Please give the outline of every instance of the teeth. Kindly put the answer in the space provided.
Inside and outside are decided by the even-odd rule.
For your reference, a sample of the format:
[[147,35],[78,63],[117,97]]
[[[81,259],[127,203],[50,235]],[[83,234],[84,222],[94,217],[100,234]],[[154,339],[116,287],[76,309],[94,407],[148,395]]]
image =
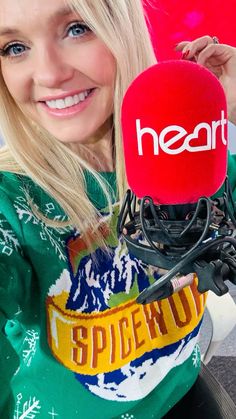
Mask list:
[[73,97],[75,104],[78,104],[80,100],[78,95],[74,95]]
[[85,99],[85,94],[84,93],[80,93],[79,95],[79,99],[80,101],[84,101]]
[[63,99],[54,100],[46,101],[47,106],[52,109],[64,109],[78,104],[86,99],[90,92],[89,90],[82,92],[79,94],[73,96],[69,96]]
[[71,97],[67,97],[66,99],[65,97],[65,101],[64,99],[66,107],[68,107],[73,106],[75,102],[73,98]]

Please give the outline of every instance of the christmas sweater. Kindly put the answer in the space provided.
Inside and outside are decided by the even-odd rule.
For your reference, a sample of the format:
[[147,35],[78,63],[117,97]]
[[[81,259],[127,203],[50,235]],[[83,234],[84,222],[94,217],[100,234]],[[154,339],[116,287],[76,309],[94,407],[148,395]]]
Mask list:
[[[100,211],[103,218],[103,234],[110,252],[105,252],[94,243],[92,254],[79,232],[72,228],[59,229],[47,226],[35,213],[29,203],[29,197],[42,213],[52,220],[65,221],[66,216],[56,202],[26,176],[3,172],[0,177],[0,419],[95,419],[109,419],[113,418],[128,419],[161,418],[186,393],[196,380],[200,366],[200,355],[198,340],[206,296],[197,292],[197,281],[167,299],[142,306],[136,303],[137,294],[158,278],[158,272],[130,254],[122,240],[117,238],[116,229],[119,208],[115,204],[112,216],[108,217],[105,211]],[[95,182],[88,178],[87,182],[89,195],[98,208],[103,208],[104,198]],[[106,173],[103,177],[114,187],[116,176],[112,173]]]

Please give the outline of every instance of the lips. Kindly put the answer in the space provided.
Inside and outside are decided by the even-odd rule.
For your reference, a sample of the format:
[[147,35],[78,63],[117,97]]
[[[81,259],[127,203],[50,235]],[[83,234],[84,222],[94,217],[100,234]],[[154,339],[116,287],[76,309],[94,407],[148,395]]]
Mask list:
[[51,109],[64,109],[69,108],[82,102],[88,97],[92,90],[93,89],[89,89],[74,95],[69,95],[64,98],[54,99],[45,101],[46,105]]
[[72,116],[77,113],[80,112],[86,108],[94,94],[96,90],[94,87],[93,89],[89,89],[82,91],[78,93],[72,93],[66,96],[60,97],[56,97],[58,98],[53,97],[43,98],[46,100],[41,100],[38,102],[40,106],[50,114],[50,115],[60,117],[65,117]]

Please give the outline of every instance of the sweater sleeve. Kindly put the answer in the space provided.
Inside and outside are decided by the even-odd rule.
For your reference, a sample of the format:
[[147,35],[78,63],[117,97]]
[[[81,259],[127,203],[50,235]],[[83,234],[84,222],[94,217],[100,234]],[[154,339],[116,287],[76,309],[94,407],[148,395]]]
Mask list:
[[[232,155],[229,152],[228,155],[228,162],[227,173],[232,190],[234,199],[236,202],[236,154]],[[225,189],[224,183],[220,188],[214,195],[212,198],[214,199],[215,198],[222,197],[222,196]]]
[[234,199],[236,200],[236,154],[233,155],[229,154],[228,157],[228,175],[229,179],[232,189]]
[[19,367],[19,358],[17,354],[17,348],[13,348],[8,336],[11,335],[11,326],[14,330],[14,324],[20,324],[31,283],[32,270],[30,264],[24,256],[22,248],[19,239],[10,222],[11,210],[13,215],[12,205],[6,196],[0,193],[0,396],[0,413],[4,413],[13,414],[7,409],[10,405],[11,393],[11,378]]

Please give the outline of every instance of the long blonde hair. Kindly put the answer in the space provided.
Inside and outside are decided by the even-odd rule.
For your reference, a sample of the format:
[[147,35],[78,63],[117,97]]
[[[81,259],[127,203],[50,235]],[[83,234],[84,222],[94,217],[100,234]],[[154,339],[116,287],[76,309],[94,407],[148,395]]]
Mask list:
[[[99,184],[107,199],[108,205],[111,211],[111,199],[107,186],[96,171],[68,146],[60,142],[44,129],[36,126],[21,110],[13,100],[0,73],[0,126],[6,145],[0,152],[0,170],[17,173],[22,173],[28,176],[57,201],[68,217],[68,224],[77,227],[82,233],[86,228],[94,228],[98,217],[97,211],[87,196],[85,187],[84,170],[88,170]],[[113,118],[114,132],[115,163],[117,179],[118,195],[122,197],[127,187],[124,166],[121,129],[120,124],[120,110],[123,96],[128,86],[135,77],[146,68],[155,63],[155,58],[146,24],[141,0],[70,0],[69,3],[72,7],[111,51],[117,62],[117,69],[114,99],[114,114]],[[52,226],[52,220],[45,221]]]

